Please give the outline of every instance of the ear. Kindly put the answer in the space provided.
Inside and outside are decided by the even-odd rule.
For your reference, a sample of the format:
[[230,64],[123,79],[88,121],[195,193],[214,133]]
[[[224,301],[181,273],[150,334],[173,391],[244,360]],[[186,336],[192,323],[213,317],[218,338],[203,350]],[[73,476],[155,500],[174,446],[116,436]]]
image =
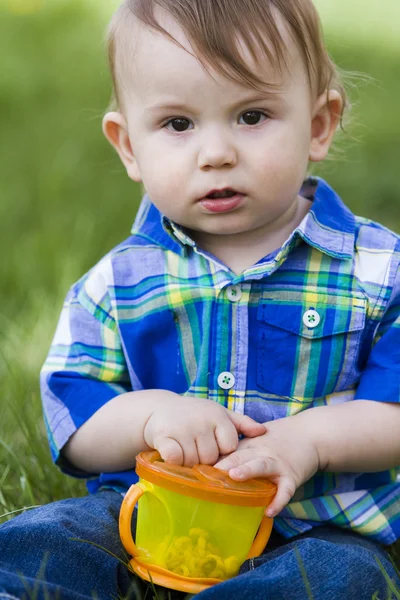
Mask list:
[[103,133],[112,146],[114,147],[126,169],[128,176],[133,180],[137,182],[142,182],[138,165],[130,142],[127,124],[125,119],[120,112],[109,112],[104,116],[102,125]]
[[333,138],[341,117],[343,106],[343,102],[339,93],[335,90],[328,90],[319,96],[316,101],[314,107],[311,128],[311,138],[309,160],[315,162],[321,161],[325,159],[327,155]]

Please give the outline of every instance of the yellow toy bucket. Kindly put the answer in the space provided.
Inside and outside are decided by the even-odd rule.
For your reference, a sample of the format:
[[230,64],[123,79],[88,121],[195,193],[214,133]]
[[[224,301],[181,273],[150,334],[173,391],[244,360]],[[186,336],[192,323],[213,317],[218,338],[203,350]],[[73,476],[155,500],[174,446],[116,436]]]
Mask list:
[[[121,507],[119,522],[121,541],[131,558],[130,566],[135,573],[143,579],[165,587],[194,594],[234,576],[238,573],[241,564],[247,559],[261,554],[271,534],[273,520],[262,515],[276,493],[276,485],[264,479],[255,479],[239,482],[232,480],[226,472],[207,465],[199,465],[189,468],[164,463],[156,450],[138,454],[136,461],[136,470],[141,480],[128,490]],[[136,544],[132,538],[131,521],[136,502],[138,506]]]

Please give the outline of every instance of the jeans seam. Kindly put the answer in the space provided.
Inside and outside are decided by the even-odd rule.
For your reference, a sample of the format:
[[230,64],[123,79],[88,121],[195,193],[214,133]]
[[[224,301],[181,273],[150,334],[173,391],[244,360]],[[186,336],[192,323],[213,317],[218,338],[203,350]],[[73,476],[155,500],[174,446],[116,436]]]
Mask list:
[[1,593],[0,591],[0,599],[15,600],[19,600],[18,598],[12,595],[5,593]]

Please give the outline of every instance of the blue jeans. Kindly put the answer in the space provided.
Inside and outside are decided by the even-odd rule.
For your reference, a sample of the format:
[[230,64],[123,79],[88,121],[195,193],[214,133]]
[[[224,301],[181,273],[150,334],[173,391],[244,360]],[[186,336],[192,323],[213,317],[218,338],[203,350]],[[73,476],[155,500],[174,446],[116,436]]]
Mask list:
[[[126,557],[118,535],[118,516],[122,497],[114,491],[103,491],[88,497],[57,502],[25,513],[0,526],[0,599],[16,600],[110,600],[118,598],[133,600],[153,600],[154,590],[131,574],[121,561],[126,562]],[[391,598],[387,581],[378,563],[378,558],[388,576],[400,590],[400,580],[385,550],[376,544],[355,534],[327,527],[321,527],[288,542],[275,533],[265,554],[244,563],[238,576],[203,592],[196,597],[202,600],[232,600],[236,598],[259,600],[372,600],[373,595],[380,600]],[[182,592],[171,592],[171,600],[186,597]],[[169,597],[160,593],[159,597]]]

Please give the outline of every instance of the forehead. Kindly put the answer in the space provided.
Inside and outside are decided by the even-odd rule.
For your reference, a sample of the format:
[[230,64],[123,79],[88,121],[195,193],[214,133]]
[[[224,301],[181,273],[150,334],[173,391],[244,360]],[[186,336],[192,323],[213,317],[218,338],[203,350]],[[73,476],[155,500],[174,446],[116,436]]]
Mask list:
[[[188,38],[180,25],[167,12],[157,8],[156,17],[158,22],[167,34],[152,29],[132,17],[132,25],[129,29],[129,37],[124,40],[124,49],[120,52],[125,54],[124,66],[120,73],[122,87],[131,93],[135,90],[150,94],[160,89],[178,94],[191,88],[195,93],[201,95],[203,84],[211,80],[217,85],[223,85],[227,95],[231,89],[239,87],[250,88],[219,72],[218,65],[208,64]],[[255,56],[238,36],[236,40],[237,49],[250,71],[256,74],[264,83],[267,91],[280,91],[295,81],[307,79],[306,71],[301,54],[280,14],[276,14],[276,22],[286,49],[285,64],[284,69],[280,68],[278,61],[274,63],[268,60],[263,50],[256,46]],[[273,56],[274,48],[270,40],[264,39]]]

